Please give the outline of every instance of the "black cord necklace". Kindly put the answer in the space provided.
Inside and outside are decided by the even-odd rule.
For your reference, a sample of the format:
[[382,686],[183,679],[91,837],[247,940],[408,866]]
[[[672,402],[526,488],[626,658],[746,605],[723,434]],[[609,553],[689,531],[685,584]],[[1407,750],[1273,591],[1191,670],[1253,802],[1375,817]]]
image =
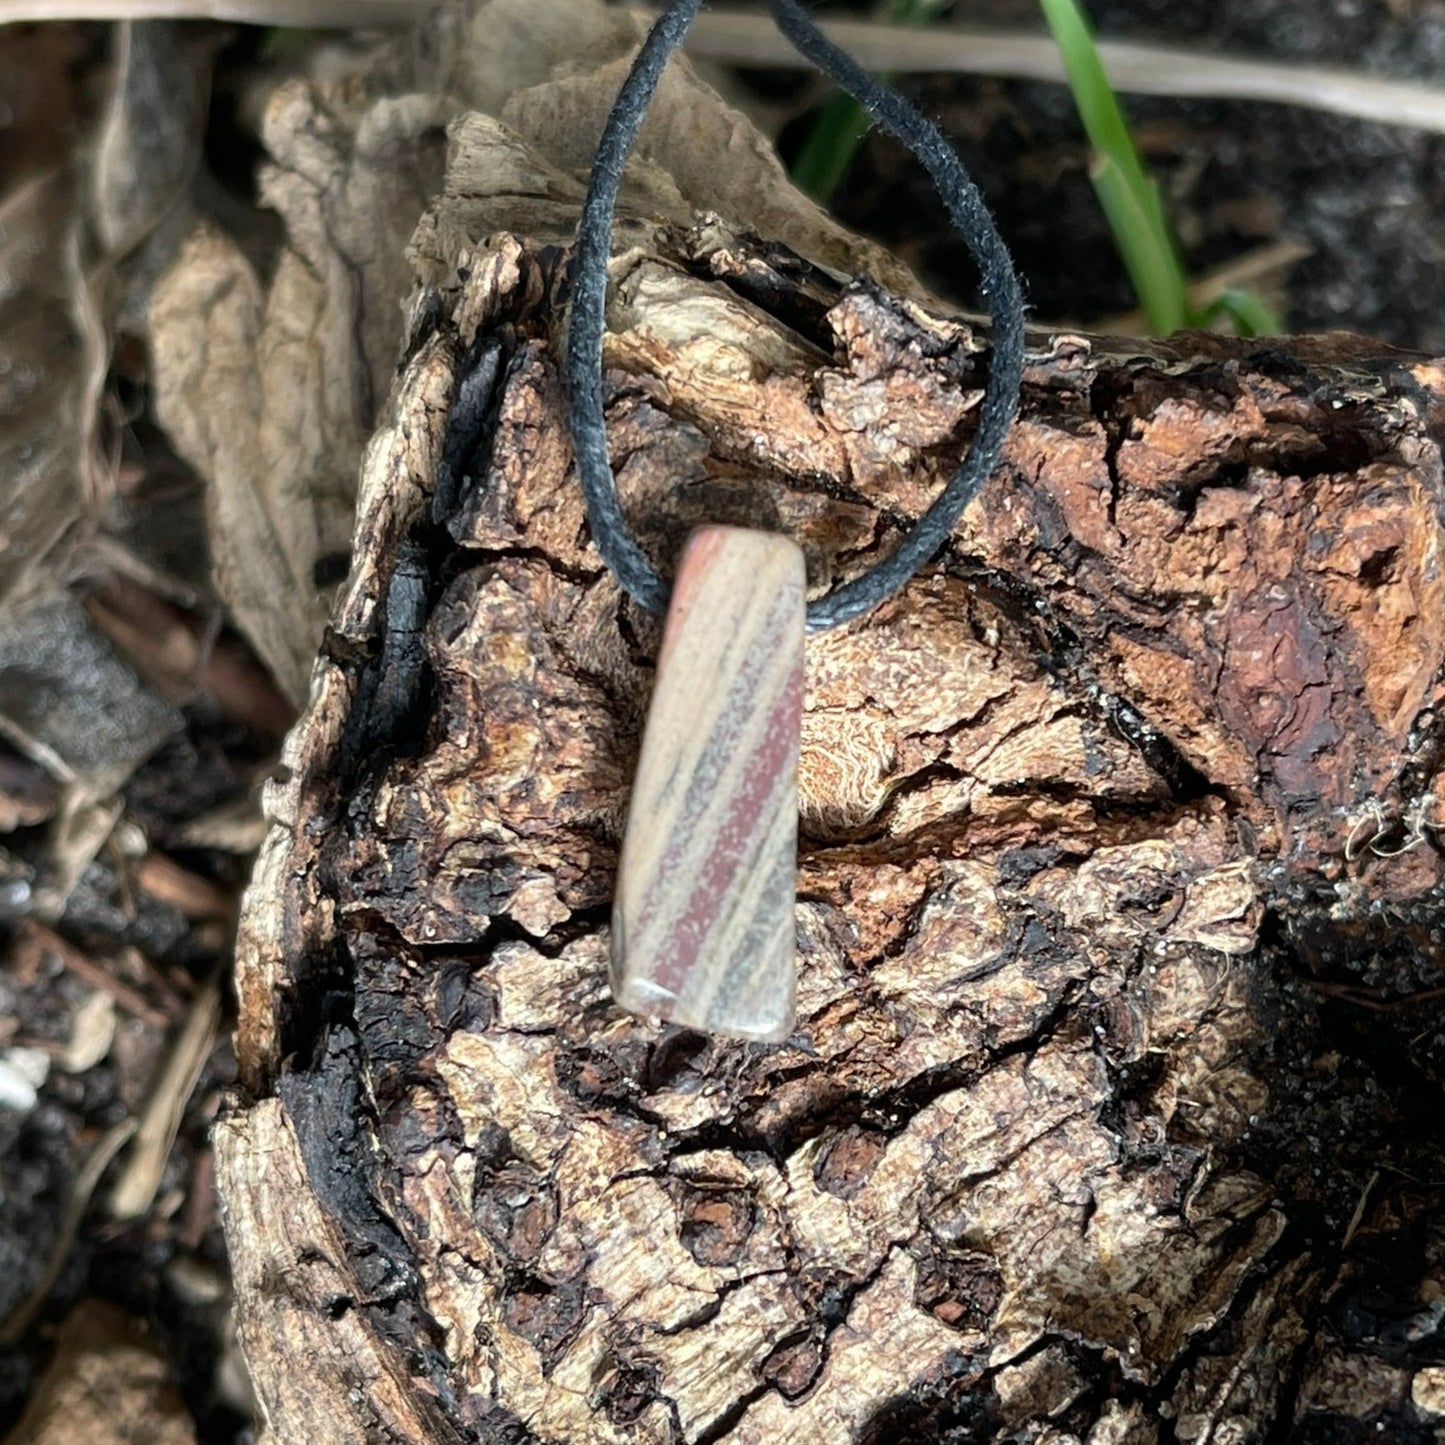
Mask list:
[[967,458],[892,553],[867,571],[804,606],[802,554],[789,539],[737,528],[701,528],[691,539],[671,589],[637,546],[622,513],[608,455],[603,406],[602,352],[611,230],[622,171],[667,60],[683,41],[704,0],[673,0],[648,34],[610,113],[597,148],[577,233],[566,367],[570,427],[593,540],[622,588],[651,611],[670,611],[619,870],[612,941],[613,993],[624,1006],[694,1027],[759,1039],[785,1038],[793,1018],[793,902],[796,861],[796,780],[801,709],[803,631],[821,631],[859,618],[902,587],[944,544],[965,507],[992,472],[1017,409],[1024,358],[1024,302],[1011,260],[977,188],[937,127],[823,35],[797,0],[768,0],[777,25],[799,52],[859,101],[881,126],[909,147],[928,171],[980,271],[993,328],[990,367],[975,437]]
[[[888,558],[807,606],[807,627],[812,632],[840,625],[867,613],[906,583],[944,544],[963,511],[995,466],[1017,407],[1024,357],[1024,302],[1009,254],[974,183],[937,127],[894,91],[873,79],[847,54],[824,36],[796,0],[769,0],[777,25],[799,52],[859,101],[885,129],[909,147],[926,167],[979,268],[993,326],[990,369],[975,439],[966,460]],[[567,362],[571,431],[592,534],[601,554],[623,588],[650,611],[665,611],[670,591],[638,547],[621,512],[608,456],[603,415],[602,358],[607,266],[615,205],[623,167],[666,63],[685,38],[703,0],[675,0],[652,28],[613,106],[597,149],[578,228]]]

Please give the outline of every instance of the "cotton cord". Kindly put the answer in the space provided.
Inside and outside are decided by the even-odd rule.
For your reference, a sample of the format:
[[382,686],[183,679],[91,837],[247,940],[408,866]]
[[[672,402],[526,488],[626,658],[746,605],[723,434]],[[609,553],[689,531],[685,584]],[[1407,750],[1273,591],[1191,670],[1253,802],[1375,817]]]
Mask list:
[[[995,467],[1018,405],[1024,358],[1024,302],[1011,259],[979,191],[939,129],[899,95],[870,76],[849,55],[822,35],[798,0],[768,0],[777,25],[798,52],[862,104],[877,123],[907,146],[926,168],[979,270],[992,324],[992,354],[974,442],[962,465],[887,558],[807,605],[807,629],[816,632],[855,620],[900,589],[946,542],[960,515]],[[624,589],[648,610],[665,611],[670,590],[638,547],[623,516],[608,455],[603,406],[602,357],[608,263],[616,199],[624,166],[666,63],[684,39],[704,0],[674,0],[650,31],[612,107],[597,148],[578,228],[566,367],[571,434],[593,538],[605,562]]]

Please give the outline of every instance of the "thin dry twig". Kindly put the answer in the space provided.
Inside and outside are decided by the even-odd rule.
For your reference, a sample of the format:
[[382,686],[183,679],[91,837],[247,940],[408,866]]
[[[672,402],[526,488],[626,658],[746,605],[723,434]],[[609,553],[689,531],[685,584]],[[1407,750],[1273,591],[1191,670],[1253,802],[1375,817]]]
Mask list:
[[[1147,45],[1101,40],[1097,47],[1111,82],[1121,92],[1189,98],[1236,99],[1301,106],[1383,123],[1445,133],[1445,90],[1350,71],[1213,55]],[[951,27],[920,30],[865,21],[833,21],[822,28],[874,70],[899,72],[956,73],[1063,82],[1067,78],[1055,42],[1045,35]],[[414,23],[431,8],[421,0],[8,0],[0,14],[0,24],[48,20],[209,19],[261,25],[323,28]],[[765,13],[716,10],[702,13],[689,36],[688,49],[694,55],[732,64],[783,67],[803,64]],[[646,19],[656,11],[636,7]]]
[[[36,919],[30,918],[22,925],[17,942],[17,950],[43,950],[92,987],[109,993],[120,1007],[142,1022],[158,1028],[168,1027],[172,1021],[171,1015],[150,1003],[139,991],[115,976],[113,970],[92,959],[80,949]],[[172,1002],[179,1008],[179,1001],[172,998]],[[157,984],[165,982],[157,975]]]
[[231,922],[237,905],[235,896],[158,851],[150,850],[134,864],[133,877],[136,886],[152,898],[170,906],[192,921]]
[[[1111,83],[1118,91],[1186,98],[1237,99],[1302,106],[1389,124],[1445,132],[1445,90],[1391,80],[1363,73],[1213,55],[1154,46],[1101,40],[1097,47]],[[1058,47],[1047,35],[944,26],[922,30],[863,21],[830,21],[821,27],[836,41],[848,48],[871,70],[899,72],[958,73],[1063,82],[1066,78]],[[804,65],[765,13],[708,9],[700,15],[688,39],[689,53],[724,63],[776,67]]]
[[0,24],[41,21],[78,20],[205,19],[270,26],[317,28],[408,24],[424,18],[431,8],[424,0],[7,0],[0,10]]
[[1344,1001],[1352,1005],[1383,1013],[1390,1012],[1445,998],[1445,987],[1422,990],[1387,998],[1374,991],[1356,985],[1310,980],[1310,986],[1316,992]]
[[187,1103],[214,1043],[221,1016],[220,977],[213,977],[193,999],[188,1016],[163,1067],[139,1123],[136,1145],[109,1199],[110,1212],[116,1219],[130,1219],[145,1214],[153,1201]]
[[[1188,303],[1195,311],[1202,311],[1228,291],[1237,289],[1261,290],[1282,279],[1293,265],[1312,254],[1311,247],[1295,241],[1281,241],[1262,246],[1235,258],[1191,281],[1187,288]],[[1129,311],[1102,317],[1092,323],[1090,329],[1105,335],[1138,335],[1147,331],[1147,322],[1142,310],[1136,308]]]
[[1191,307],[1202,309],[1229,290],[1253,288],[1280,274],[1312,253],[1310,246],[1294,241],[1281,241],[1259,247],[1210,271],[1191,284],[1188,290],[1188,300]]
[[1377,1169],[1372,1172],[1362,1189],[1341,1243],[1341,1253],[1348,1251],[1363,1221],[1369,1198],[1379,1180],[1381,1171]]

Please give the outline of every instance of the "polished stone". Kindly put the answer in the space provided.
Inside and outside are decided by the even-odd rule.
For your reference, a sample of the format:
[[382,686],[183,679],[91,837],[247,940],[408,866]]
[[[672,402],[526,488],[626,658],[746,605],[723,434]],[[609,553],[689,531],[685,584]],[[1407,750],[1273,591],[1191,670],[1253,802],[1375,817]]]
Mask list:
[[631,802],[613,913],[612,980],[614,996],[625,1008],[695,1029],[772,1042],[788,1036],[794,1017],[797,779],[802,707],[805,574],[800,548],[787,538],[740,528],[706,527],[691,535],[675,582]]

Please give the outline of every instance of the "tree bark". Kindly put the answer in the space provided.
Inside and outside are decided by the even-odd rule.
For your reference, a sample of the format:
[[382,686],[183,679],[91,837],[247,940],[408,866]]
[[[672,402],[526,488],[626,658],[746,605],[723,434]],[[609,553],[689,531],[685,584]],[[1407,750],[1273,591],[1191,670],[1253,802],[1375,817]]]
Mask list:
[[[576,177],[526,165],[512,131],[476,114],[453,122],[444,189],[416,232],[405,357],[362,464],[351,564],[267,805],[271,821],[237,939],[239,1091],[215,1138],[242,1337],[276,1445],[346,1442],[1161,1442],[1414,1438],[1445,1414],[1445,1236],[1434,1210],[1441,1160],[1442,678],[1443,365],[1354,337],[1140,341],[1036,332],[1020,416],[1003,462],[937,561],[865,620],[808,641],[800,816],[798,1032],[778,1047],[713,1040],[619,1014],[606,993],[608,905],[660,624],[622,597],[589,540],[562,413],[559,358]],[[904,276],[843,276],[848,237],[826,233],[827,271],[683,204],[710,184],[747,188],[696,157],[686,187],[644,165],[620,228],[606,347],[610,446],[628,517],[664,574],[694,523],[743,522],[797,537],[820,590],[884,554],[967,451],[987,362],[987,335],[930,307]],[[302,256],[337,232],[358,255],[382,254],[357,215],[403,171],[440,165],[434,106],[379,104],[349,132],[290,88],[270,121],[340,146],[320,209],[296,184],[270,183]],[[386,349],[381,319],[358,361],[355,316],[318,291],[296,327],[279,288],[322,275],[312,263],[280,266],[264,325],[332,337],[321,362],[267,392],[346,439]],[[196,304],[158,308],[212,333],[156,349],[230,375],[271,346],[234,251],[209,237],[205,279],[226,326]],[[178,385],[171,395],[199,467],[220,454],[255,511],[251,424]],[[280,662],[305,652],[311,598],[282,626],[264,584],[245,591]],[[320,506],[272,476],[261,535],[288,534],[288,509]],[[389,315],[383,281],[338,264],[360,315]],[[713,155],[738,155],[736,120],[708,112]],[[292,540],[314,571],[328,530],[313,518]],[[508,105],[513,125],[548,109],[542,84]],[[575,82],[600,108],[616,88],[611,72]],[[781,177],[767,173],[770,215],[787,212]],[[675,113],[703,103],[683,73]]]
[[[1417,1330],[1441,1238],[1413,1178],[1440,1177],[1439,1138],[1417,1098],[1440,1083],[1439,997],[1407,998],[1435,978],[1441,871],[1438,701],[1442,659],[1440,365],[1352,338],[1147,343],[1038,333],[1008,455],[938,562],[860,624],[810,640],[802,770],[799,1031],[775,1048],[710,1039],[619,1015],[606,994],[607,918],[615,855],[660,626],[622,597],[589,542],[560,407],[560,256],[501,234],[478,249],[458,286],[423,297],[387,417],[366,455],[353,566],[269,806],[275,822],[247,902],[238,959],[240,1099],[216,1137],[243,1337],[276,1441],[752,1441],[1325,1439],[1320,1421],[1428,1418],[1439,1363]],[[692,523],[718,519],[786,529],[804,545],[815,587],[869,565],[965,453],[987,354],[979,332],[704,221],[660,231],[616,266],[607,355],[611,449],[629,516],[664,570]]]

